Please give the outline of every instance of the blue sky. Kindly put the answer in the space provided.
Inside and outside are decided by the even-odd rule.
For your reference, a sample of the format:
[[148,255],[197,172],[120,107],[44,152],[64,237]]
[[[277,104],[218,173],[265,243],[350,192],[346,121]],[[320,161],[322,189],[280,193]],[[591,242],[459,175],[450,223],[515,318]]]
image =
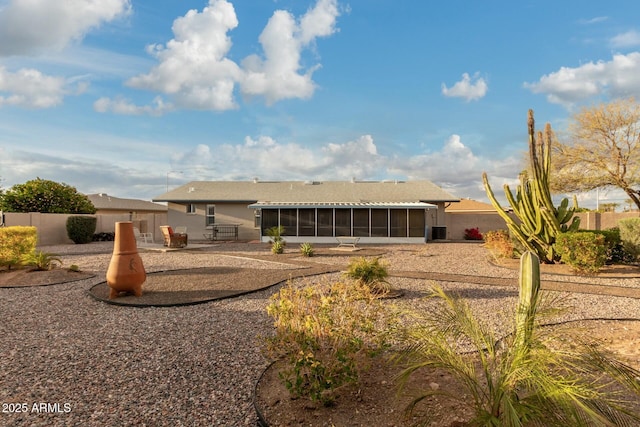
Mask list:
[[[0,182],[3,188],[38,177],[71,184],[84,193],[105,192],[114,196],[150,199],[191,180],[338,180],[428,179],[458,196],[487,201],[481,182],[481,171],[487,171],[498,195],[503,183],[515,183],[527,145],[526,126],[527,109],[534,109],[539,129],[549,121],[557,132],[564,130],[568,119],[579,107],[624,96],[640,96],[640,3],[589,1],[466,1],[426,2],[387,0],[65,0],[0,0]],[[624,202],[625,196],[613,191],[600,193],[601,201]],[[594,194],[580,196],[582,205],[594,205]]]

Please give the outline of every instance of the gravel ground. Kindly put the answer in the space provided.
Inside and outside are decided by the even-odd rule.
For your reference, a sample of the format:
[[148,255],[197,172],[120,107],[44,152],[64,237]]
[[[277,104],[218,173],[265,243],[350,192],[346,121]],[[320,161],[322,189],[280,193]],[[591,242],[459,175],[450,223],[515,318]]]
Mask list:
[[[76,263],[83,269],[96,271],[96,278],[72,283],[43,287],[0,289],[0,402],[2,406],[0,425],[23,426],[254,426],[256,421],[251,401],[255,381],[268,362],[259,349],[260,337],[271,333],[271,322],[264,312],[268,299],[276,290],[271,289],[240,297],[200,305],[164,308],[132,308],[101,303],[90,297],[86,290],[104,279],[110,256],[110,242],[87,245],[41,248],[62,255],[66,266]],[[385,247],[392,269],[516,277],[518,273],[492,266],[486,262],[486,251],[478,245],[458,243],[433,244],[418,247],[402,246]],[[258,246],[238,245],[212,248],[204,252],[141,253],[147,271],[220,265],[252,268],[259,274],[259,268],[290,268],[283,264],[232,256],[214,256],[230,250],[260,253]],[[570,309],[563,315],[565,319],[639,317],[640,300],[620,297],[557,293]],[[500,331],[505,322],[501,314],[515,303],[516,288],[442,282],[442,286],[468,297],[479,316]],[[428,303],[423,298],[431,283],[419,280],[393,277],[392,286],[405,290],[404,298],[391,302],[409,308],[428,309]],[[347,262],[346,257],[319,257],[314,261],[343,264]],[[640,286],[639,279],[624,279],[631,286]]]

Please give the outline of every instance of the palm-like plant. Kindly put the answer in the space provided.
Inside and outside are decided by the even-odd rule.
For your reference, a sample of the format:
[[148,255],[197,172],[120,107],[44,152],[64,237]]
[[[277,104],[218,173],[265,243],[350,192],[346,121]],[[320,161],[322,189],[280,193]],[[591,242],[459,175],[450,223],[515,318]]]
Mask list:
[[40,251],[33,251],[22,258],[23,264],[35,267],[36,270],[41,271],[46,271],[51,269],[55,267],[56,263],[59,265],[62,265],[62,261],[57,254]]
[[274,254],[282,254],[286,245],[286,242],[282,236],[284,235],[285,229],[283,226],[275,226],[270,228],[266,229],[266,235],[270,237],[271,249]]
[[[540,297],[539,258],[528,251],[521,258],[520,283],[520,298],[515,317],[513,333],[502,342],[486,327],[475,318],[469,306],[464,300],[446,293],[439,287],[435,287],[431,296],[439,299],[440,304],[409,335],[410,344],[404,356],[409,364],[400,377],[404,380],[421,368],[441,368],[454,378],[464,393],[450,394],[442,390],[425,390],[415,398],[408,409],[412,410],[423,399],[438,394],[446,394],[466,405],[471,405],[474,413],[471,424],[482,426],[520,426],[524,425],[565,426],[571,425],[582,426],[639,425],[640,417],[631,411],[631,403],[620,394],[612,395],[604,390],[604,385],[616,384],[619,390],[640,394],[640,372],[605,356],[593,346],[585,344],[576,348],[564,348],[551,329],[540,327],[537,315],[549,313]],[[467,353],[460,353],[460,342],[474,349]]]

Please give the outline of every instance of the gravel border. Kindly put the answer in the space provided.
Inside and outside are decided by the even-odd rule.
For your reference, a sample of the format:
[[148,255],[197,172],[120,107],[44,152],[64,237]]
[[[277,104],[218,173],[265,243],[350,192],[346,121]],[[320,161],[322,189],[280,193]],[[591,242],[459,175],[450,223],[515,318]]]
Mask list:
[[[78,264],[82,269],[96,271],[96,277],[77,282],[44,287],[0,289],[0,372],[0,401],[3,405],[0,424],[16,426],[103,426],[107,425],[172,426],[255,426],[256,418],[251,401],[255,381],[268,364],[259,347],[260,337],[271,333],[272,325],[264,310],[277,287],[234,298],[191,306],[135,309],[98,302],[88,295],[88,289],[102,281],[110,258],[109,244],[85,244],[88,255],[82,254],[78,246],[42,248],[47,251],[62,254],[65,264]],[[385,246],[384,259],[404,270],[432,271],[516,278],[517,272],[491,266],[486,260],[486,250],[478,245],[451,243],[432,243],[418,246]],[[266,264],[271,268],[276,264],[263,260],[251,259],[249,255],[268,255],[264,246],[245,246],[247,257],[216,256],[231,250],[230,246],[221,245],[202,251],[163,253],[141,253],[147,271],[222,265],[250,267],[258,276]],[[561,297],[569,310],[566,319],[639,317],[640,300],[631,298],[550,292]],[[499,329],[503,321],[500,314],[516,300],[513,288],[462,283],[441,282],[443,288],[457,291],[469,298],[473,307],[482,318]],[[405,290],[404,297],[388,302],[418,309],[429,309],[424,297],[432,283],[423,280],[393,277],[392,284]],[[311,260],[342,264],[339,256]],[[640,279],[625,279],[628,286],[640,286]],[[232,249],[238,254],[243,247],[239,244]]]

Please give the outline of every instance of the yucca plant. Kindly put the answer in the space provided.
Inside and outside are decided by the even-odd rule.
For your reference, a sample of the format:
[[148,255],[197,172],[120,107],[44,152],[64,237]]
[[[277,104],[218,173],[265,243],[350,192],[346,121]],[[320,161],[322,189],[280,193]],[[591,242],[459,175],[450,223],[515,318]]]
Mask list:
[[[526,252],[521,256],[519,301],[514,318],[513,331],[503,342],[495,337],[492,331],[475,318],[469,306],[464,300],[446,293],[439,287],[434,287],[431,297],[439,299],[437,307],[423,318],[423,322],[409,333],[409,344],[403,358],[408,364],[400,379],[405,382],[416,370],[427,368],[444,370],[458,383],[460,390],[455,394],[429,389],[418,395],[409,406],[410,411],[424,399],[437,394],[444,394],[460,401],[460,405],[471,405],[474,415],[469,424],[480,426],[591,426],[638,425],[640,416],[632,412],[632,403],[620,394],[608,394],[602,386],[614,384],[631,395],[640,393],[640,372],[607,357],[593,346],[586,344],[568,349],[553,333],[553,329],[540,327],[538,316],[554,311],[540,296],[539,258],[531,252]],[[469,345],[472,351],[462,354],[459,346],[461,342]]]
[[60,265],[64,264],[57,254],[40,251],[34,251],[25,255],[22,259],[23,264],[26,265],[35,267],[36,270],[41,271],[46,271],[56,267],[56,263]]
[[305,242],[300,245],[300,250],[302,255],[306,257],[312,257],[314,254],[314,249],[311,243]]

